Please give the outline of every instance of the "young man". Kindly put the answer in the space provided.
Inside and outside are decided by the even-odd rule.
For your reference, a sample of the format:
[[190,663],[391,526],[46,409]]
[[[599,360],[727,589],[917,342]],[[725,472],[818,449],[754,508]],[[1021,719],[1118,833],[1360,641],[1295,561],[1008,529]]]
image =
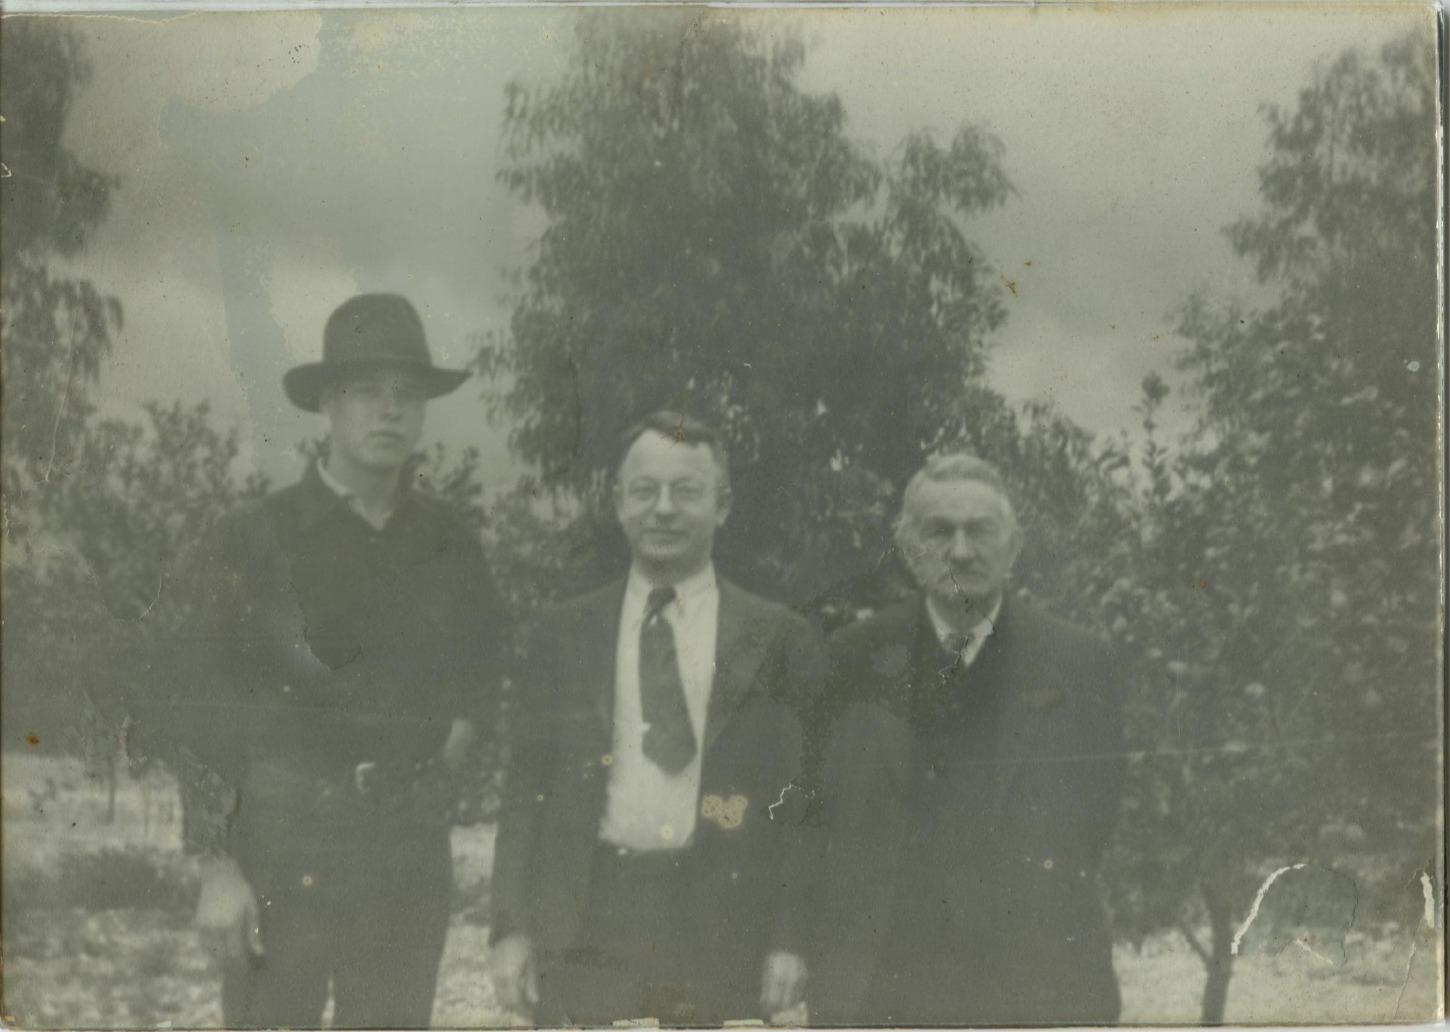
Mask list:
[[779,700],[818,686],[824,658],[818,636],[807,620],[718,578],[711,559],[714,537],[730,508],[728,469],[719,438],[706,426],[672,413],[657,413],[626,433],[614,490],[615,511],[633,554],[627,578],[544,613],[536,622],[520,677],[523,690],[521,727],[512,738],[494,872],[493,969],[500,1002],[545,1024],[599,1024],[656,1017],[662,1024],[718,1024],[726,1019],[766,1019],[799,1003],[805,975],[796,868],[803,800],[799,799],[800,725]]
[[827,838],[812,993],[812,1016],[828,1024],[888,1026],[1114,1024],[1120,1007],[1109,930],[1094,878],[1117,813],[1122,764],[1120,691],[1104,644],[1006,595],[1023,538],[997,470],[970,455],[935,458],[907,484],[896,539],[922,594],[839,632],[831,640],[832,673],[827,691],[850,705],[835,726],[823,773]]
[[225,1023],[229,1026],[319,1026],[331,986],[335,1027],[426,1027],[448,920],[451,888],[449,779],[466,758],[478,718],[490,715],[500,668],[503,617],[476,535],[438,504],[412,491],[401,475],[421,439],[428,400],[455,389],[468,374],[433,366],[415,308],[399,295],[356,296],[334,311],[325,328],[322,361],[289,370],[282,383],[296,406],[327,417],[330,433],[326,457],[294,484],[226,517],[204,547],[194,578],[193,609],[180,644],[188,666],[180,695],[187,739],[198,756],[236,785],[238,799],[224,854],[214,859],[203,886],[197,919],[222,937]]

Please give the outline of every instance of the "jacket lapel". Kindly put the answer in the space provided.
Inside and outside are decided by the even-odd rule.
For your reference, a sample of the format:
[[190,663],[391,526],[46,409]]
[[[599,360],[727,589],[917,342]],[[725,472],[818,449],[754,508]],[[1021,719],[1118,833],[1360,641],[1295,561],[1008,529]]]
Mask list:
[[[768,617],[746,592],[721,578],[717,625],[716,658],[702,752],[708,751],[728,723],[730,716],[750,689],[774,638]],[[626,583],[621,580],[598,590],[583,608],[572,650],[582,661],[577,670],[581,690],[587,693],[602,730],[612,738],[614,713],[615,669],[620,619]]]
[[1053,686],[1041,684],[1035,674],[1037,657],[1030,655],[1030,634],[1024,637],[1019,613],[1014,621],[1010,603],[1005,603],[998,623],[979,660],[984,675],[997,678],[1002,700],[997,738],[997,761],[999,768],[997,803],[999,809],[1012,809],[1013,800],[1027,775],[1038,762],[1042,752],[1042,740],[1049,725],[1052,712],[1066,701]]
[[614,708],[616,656],[625,582],[621,580],[598,590],[583,608],[574,643],[558,643],[562,647],[569,647],[581,661],[575,672],[580,681],[578,687],[594,713],[607,740],[612,740]]
[[773,639],[768,619],[763,618],[762,610],[747,593],[722,579],[719,583],[719,603],[715,668],[707,714],[702,754],[707,754],[729,721],[731,715],[751,686]]
[[901,720],[909,722],[922,664],[920,650],[922,642],[935,639],[930,629],[923,599],[918,595],[883,609],[876,619],[879,630],[864,659],[870,668],[865,673],[871,686],[871,701],[882,706]]

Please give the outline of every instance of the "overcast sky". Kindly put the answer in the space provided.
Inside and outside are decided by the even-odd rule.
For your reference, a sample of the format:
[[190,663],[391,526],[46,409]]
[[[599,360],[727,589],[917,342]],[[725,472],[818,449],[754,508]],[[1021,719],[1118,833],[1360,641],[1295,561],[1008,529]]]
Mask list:
[[[299,469],[293,445],[320,427],[285,405],[278,381],[287,366],[317,358],[324,319],[356,290],[400,290],[419,304],[438,361],[465,362],[478,334],[501,330],[508,321],[506,270],[527,262],[542,220],[497,183],[504,84],[517,75],[534,81],[561,73],[568,59],[575,11],[558,7],[78,18],[95,71],[67,127],[67,144],[88,163],[121,176],[112,211],[81,263],[81,272],[123,301],[126,324],[102,376],[109,409],[129,413],[144,399],[210,399],[221,418],[243,429],[248,460],[282,481]],[[1257,207],[1256,167],[1264,157],[1263,102],[1291,105],[1317,64],[1356,44],[1369,48],[1414,27],[1433,39],[1431,9],[1415,5],[1194,5],[1172,6],[733,11],[722,13],[774,32],[799,32],[810,46],[801,86],[842,97],[850,136],[886,153],[912,128],[933,127],[945,137],[968,120],[1000,136],[1018,197],[969,230],[1014,292],[991,355],[990,380],[1014,402],[1046,397],[1088,429],[1106,435],[1132,429],[1141,378],[1151,370],[1172,374],[1174,310],[1196,289],[1227,297],[1253,293],[1251,270],[1231,254],[1221,228]],[[513,480],[503,427],[490,426],[472,383],[429,411],[433,436],[480,445],[496,482]]]

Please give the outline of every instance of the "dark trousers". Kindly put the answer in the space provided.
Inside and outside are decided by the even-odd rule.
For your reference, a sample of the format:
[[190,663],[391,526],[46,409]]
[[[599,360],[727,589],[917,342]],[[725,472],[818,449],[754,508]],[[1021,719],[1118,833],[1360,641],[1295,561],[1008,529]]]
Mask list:
[[601,843],[594,860],[589,896],[574,946],[544,960],[541,973],[541,1025],[608,1025],[617,1020],[655,1018],[663,1025],[716,1025],[728,1019],[759,1018],[759,971],[731,971],[712,961],[707,929],[701,929],[693,918],[692,862],[688,850],[651,854],[627,853]]
[[423,1028],[430,1024],[438,970],[448,926],[452,893],[452,867],[448,824],[381,811],[343,786],[319,794],[317,781],[272,771],[248,781],[255,792],[243,795],[243,868],[258,896],[264,953],[223,972],[223,1017],[227,1027],[320,1027],[331,988],[334,1028]]

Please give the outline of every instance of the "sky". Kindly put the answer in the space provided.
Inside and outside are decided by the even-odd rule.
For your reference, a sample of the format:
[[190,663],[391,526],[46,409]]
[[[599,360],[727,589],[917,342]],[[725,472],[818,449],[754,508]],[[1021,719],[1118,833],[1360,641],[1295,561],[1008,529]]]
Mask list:
[[[119,176],[111,213],[73,269],[122,301],[126,320],[100,380],[106,412],[133,416],[144,400],[209,400],[221,421],[242,431],[244,465],[286,482],[301,469],[295,442],[322,432],[316,418],[289,409],[278,381],[288,366],[318,358],[326,315],[355,291],[398,290],[416,302],[438,363],[457,366],[509,322],[509,273],[527,264],[544,220],[498,182],[506,82],[544,82],[567,69],[577,11],[562,7],[75,16],[94,72],[73,106],[65,142],[85,163]],[[1141,379],[1154,370],[1175,382],[1175,311],[1195,290],[1220,298],[1256,296],[1251,266],[1233,255],[1222,228],[1258,208],[1256,169],[1265,157],[1264,103],[1291,107],[1317,66],[1356,44],[1369,50],[1412,28],[1433,39],[1432,9],[1421,4],[1267,4],[712,10],[770,33],[798,33],[809,45],[800,87],[842,98],[848,135],[882,156],[911,130],[930,127],[946,139],[965,121],[999,137],[1016,197],[967,227],[1005,285],[1008,321],[993,337],[988,381],[1013,402],[1045,400],[1097,435],[1135,434]],[[507,426],[490,422],[476,382],[430,408],[429,437],[480,447],[489,483],[503,487],[523,470],[507,453]],[[1169,402],[1169,433],[1192,424],[1188,399]]]

